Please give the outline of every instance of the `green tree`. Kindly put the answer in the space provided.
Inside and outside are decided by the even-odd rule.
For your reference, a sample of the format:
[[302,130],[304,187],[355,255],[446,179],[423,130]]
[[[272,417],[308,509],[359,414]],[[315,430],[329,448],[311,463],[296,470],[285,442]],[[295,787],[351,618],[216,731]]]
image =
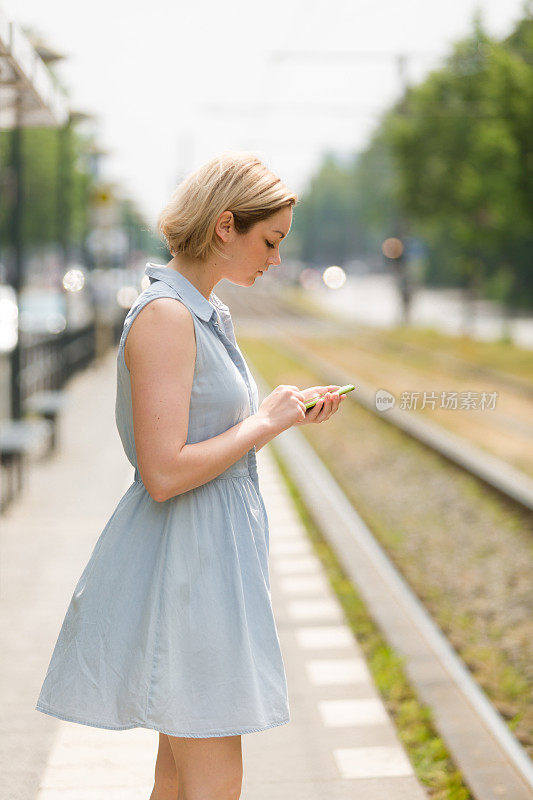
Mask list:
[[519,255],[532,245],[532,215],[531,194],[533,171],[530,131],[533,125],[533,66],[523,52],[533,20],[521,21],[520,48],[490,39],[477,18],[473,35],[457,44],[444,67],[431,73],[421,85],[409,90],[400,110],[395,107],[384,120],[384,135],[389,144],[398,177],[399,200],[413,221],[420,226],[434,253],[444,246],[444,257],[433,261],[433,278],[439,278],[446,268],[454,281],[479,293],[495,286],[507,296],[500,299],[520,302],[529,288],[529,302],[533,301],[532,286],[528,287],[529,265]]

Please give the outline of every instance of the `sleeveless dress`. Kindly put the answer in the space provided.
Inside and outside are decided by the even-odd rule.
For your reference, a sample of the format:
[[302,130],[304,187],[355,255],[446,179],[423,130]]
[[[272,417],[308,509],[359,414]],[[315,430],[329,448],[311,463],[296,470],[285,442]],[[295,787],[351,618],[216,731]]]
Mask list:
[[126,316],[117,355],[116,423],[127,458],[135,468],[134,478],[102,531],[70,600],[35,709],[59,718],[99,728],[116,729],[146,728],[181,737],[212,737],[258,732],[290,721],[285,671],[272,608],[268,564],[269,536],[267,513],[259,487],[255,446],[213,480],[162,502],[154,501],[145,488],[138,470],[133,430],[130,376],[124,360],[124,344],[131,325],[140,310],[155,298],[171,297],[188,307],[194,323],[197,350],[189,412],[187,444],[197,443],[222,433],[259,409],[257,386],[237,345],[228,307],[212,292],[209,301],[180,273],[168,267],[148,263],[145,270],[151,283],[138,297]]

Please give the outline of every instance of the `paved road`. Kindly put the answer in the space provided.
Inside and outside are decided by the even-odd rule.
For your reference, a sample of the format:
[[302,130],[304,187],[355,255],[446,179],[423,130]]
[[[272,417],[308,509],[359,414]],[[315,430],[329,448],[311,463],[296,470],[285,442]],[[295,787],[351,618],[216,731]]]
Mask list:
[[[157,747],[157,732],[145,730],[109,731],[62,721],[35,711],[34,706],[71,593],[100,533],[132,477],[132,470],[123,453],[114,419],[116,351],[111,351],[102,363],[75,377],[69,386],[70,405],[61,419],[60,447],[54,458],[32,468],[26,491],[1,520],[1,614],[3,646],[0,677],[2,751],[0,757],[2,800],[142,800],[150,798]],[[290,690],[291,722],[287,725],[243,737],[245,771],[242,800],[315,800],[363,797],[367,800],[422,800],[424,796],[371,679],[362,656],[301,525],[267,446],[258,453],[260,480],[269,515],[271,531],[270,563],[272,594]]]

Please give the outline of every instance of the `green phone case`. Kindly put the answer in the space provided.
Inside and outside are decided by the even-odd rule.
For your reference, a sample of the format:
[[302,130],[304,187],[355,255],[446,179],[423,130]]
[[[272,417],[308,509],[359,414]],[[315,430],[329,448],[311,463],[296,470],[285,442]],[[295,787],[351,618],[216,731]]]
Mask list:
[[[334,391],[339,394],[344,394],[355,389],[355,387],[353,384],[349,384],[342,387]],[[316,405],[316,402],[324,395],[319,395],[305,402],[306,411],[308,410]]]

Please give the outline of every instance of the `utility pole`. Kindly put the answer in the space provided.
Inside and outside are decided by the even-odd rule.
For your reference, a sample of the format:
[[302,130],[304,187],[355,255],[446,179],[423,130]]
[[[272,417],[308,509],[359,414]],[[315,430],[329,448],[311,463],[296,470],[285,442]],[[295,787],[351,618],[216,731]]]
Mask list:
[[[23,102],[22,93],[18,90],[14,110],[14,123],[11,134],[10,172],[13,177],[13,186],[12,205],[10,211],[10,241],[13,257],[13,276],[11,284],[16,294],[19,299],[24,282],[23,270],[24,266],[22,230],[22,219],[24,182],[22,148],[22,106]],[[18,334],[15,346],[10,353],[11,367],[11,417],[16,420],[20,419],[23,414],[20,382],[21,368],[22,367],[20,334]]]
[[[399,241],[398,256],[391,261],[396,280],[401,302],[401,325],[409,325],[410,319],[413,291],[413,287],[405,256],[405,245],[407,234],[407,220],[399,201],[395,207],[395,226],[394,237]],[[407,56],[403,54],[397,54],[396,61],[399,81],[401,89],[401,97],[398,107],[399,113],[404,116],[407,112],[407,104],[406,100],[408,88],[407,73]]]

